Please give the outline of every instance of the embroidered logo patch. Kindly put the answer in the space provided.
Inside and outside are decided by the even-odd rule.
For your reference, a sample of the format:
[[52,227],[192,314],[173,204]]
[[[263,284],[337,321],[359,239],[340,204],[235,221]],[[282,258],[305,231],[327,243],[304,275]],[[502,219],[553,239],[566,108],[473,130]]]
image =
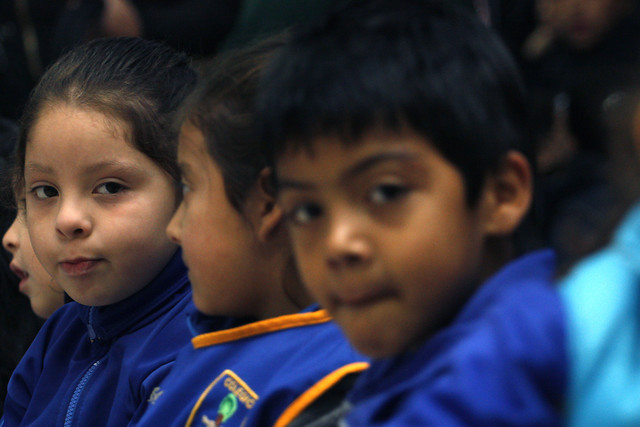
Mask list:
[[148,400],[146,401],[153,405],[164,392],[159,386],[153,389]]
[[226,421],[233,418],[235,424],[239,424],[237,420],[244,420],[248,415],[250,410],[255,404],[258,399],[258,395],[236,374],[230,370],[225,370],[209,385],[201,395],[191,413],[186,425],[190,426],[219,427],[223,426]]

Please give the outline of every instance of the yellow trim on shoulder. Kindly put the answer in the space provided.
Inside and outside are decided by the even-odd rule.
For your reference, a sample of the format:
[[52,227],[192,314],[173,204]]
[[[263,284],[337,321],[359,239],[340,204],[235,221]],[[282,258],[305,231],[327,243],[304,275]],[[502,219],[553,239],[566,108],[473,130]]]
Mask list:
[[320,396],[346,376],[352,373],[360,372],[365,370],[369,367],[369,363],[365,362],[356,362],[344,366],[332,372],[320,380],[302,394],[288,406],[275,423],[273,427],[282,427],[286,426],[291,422]]
[[328,322],[332,320],[326,310],[319,310],[312,312],[290,314],[255,322],[235,328],[198,335],[191,340],[195,349],[237,340],[252,336],[296,327],[305,326]]

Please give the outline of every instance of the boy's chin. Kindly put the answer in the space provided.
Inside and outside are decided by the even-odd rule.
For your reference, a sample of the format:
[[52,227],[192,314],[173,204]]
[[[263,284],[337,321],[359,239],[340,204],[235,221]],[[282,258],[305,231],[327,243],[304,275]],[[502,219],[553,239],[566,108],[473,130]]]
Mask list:
[[351,335],[347,334],[348,339],[354,348],[360,353],[373,359],[383,359],[393,357],[408,351],[411,347],[411,345],[403,341],[396,339],[384,339],[381,337],[364,337],[360,335]]

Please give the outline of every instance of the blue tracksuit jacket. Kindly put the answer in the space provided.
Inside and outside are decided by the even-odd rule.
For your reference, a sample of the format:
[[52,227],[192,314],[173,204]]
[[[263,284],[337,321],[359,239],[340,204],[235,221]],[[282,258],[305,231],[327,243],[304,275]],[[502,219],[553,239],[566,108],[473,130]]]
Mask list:
[[303,312],[235,326],[228,324],[224,318],[205,317],[196,313],[190,318],[195,334],[191,345],[182,350],[170,373],[149,399],[148,407],[139,426],[263,426],[284,425],[311,404],[315,398],[346,375],[365,369],[364,357],[357,354],[325,311],[313,306]]
[[49,318],[15,370],[10,380],[1,425],[7,427],[22,425],[37,426],[125,426],[131,421],[135,422],[144,401],[167,373],[179,350],[187,344],[190,335],[186,323],[186,312],[191,305],[191,293],[186,270],[179,250],[167,266],[151,283],[134,295],[118,303],[101,307],[87,307],[74,302],[66,304]]
[[372,361],[370,369],[362,373],[348,397],[352,408],[345,420],[349,426],[491,426],[557,426],[561,419],[559,409],[566,386],[566,360],[564,315],[559,295],[552,285],[555,260],[552,251],[538,251],[510,263],[481,286],[467,303],[452,324],[431,338],[419,350],[389,359]]

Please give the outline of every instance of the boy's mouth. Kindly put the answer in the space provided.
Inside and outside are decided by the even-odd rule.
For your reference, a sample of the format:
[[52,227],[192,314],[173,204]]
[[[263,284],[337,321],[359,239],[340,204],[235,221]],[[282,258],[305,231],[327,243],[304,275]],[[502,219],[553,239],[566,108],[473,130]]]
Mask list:
[[360,292],[343,293],[343,294],[335,297],[335,302],[339,304],[339,305],[355,307],[364,306],[389,297],[393,295],[393,291],[382,288],[378,289],[370,288]]
[[91,271],[102,259],[76,258],[75,259],[67,260],[60,262],[60,266],[65,273],[70,276],[80,276],[85,274]]

